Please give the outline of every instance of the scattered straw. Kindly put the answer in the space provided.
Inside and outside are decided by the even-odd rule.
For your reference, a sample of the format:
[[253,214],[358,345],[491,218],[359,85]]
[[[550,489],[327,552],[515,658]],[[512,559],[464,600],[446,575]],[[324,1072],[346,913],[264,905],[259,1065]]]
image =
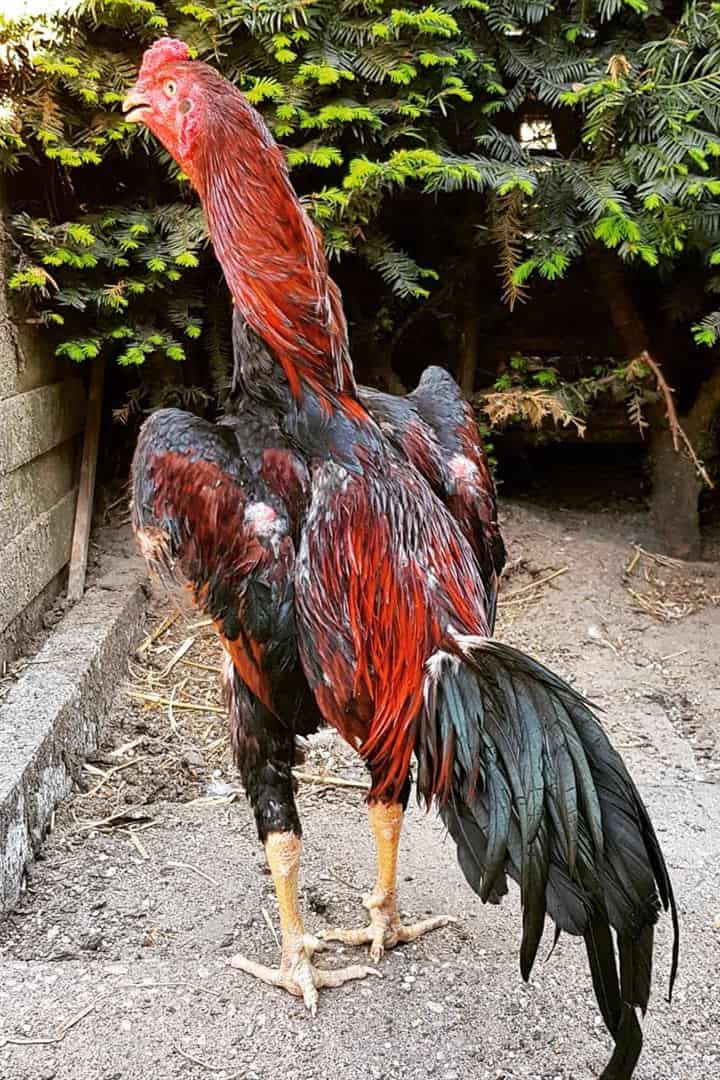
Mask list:
[[136,807],[129,807],[100,819],[83,822],[73,831],[78,833],[82,832],[134,827],[142,825],[147,826],[154,824],[154,819],[148,815],[141,812],[142,807],[139,803]]
[[125,692],[131,699],[142,702],[148,705],[166,707],[172,705],[173,709],[187,710],[217,714],[225,716],[228,711],[224,708],[200,701],[178,701],[172,700],[152,691],[139,691],[128,687]]
[[22,1046],[35,1045],[50,1045],[62,1042],[68,1033],[72,1029],[94,1011],[100,999],[96,1000],[67,1022],[60,1028],[57,1034],[52,1036],[38,1037],[9,1036],[0,1038],[0,1046],[9,1044]]
[[149,853],[136,834],[137,830],[130,829],[128,832],[129,838],[132,844],[140,855],[142,859],[148,861],[150,857]]
[[155,642],[173,626],[180,616],[180,611],[164,618],[157,628],[150,633],[143,641],[136,651],[138,656],[142,657]]
[[354,789],[368,791],[370,786],[367,782],[325,774],[316,774],[298,770],[297,769],[292,771],[295,778],[302,782],[319,786]]
[[210,1071],[217,1072],[225,1071],[228,1066],[222,1065],[217,1065],[207,1062],[200,1058],[183,1050],[178,1044],[172,1043],[172,1048],[187,1060],[201,1067]]
[[166,666],[162,671],[157,678],[160,680],[164,679],[183,658],[190,649],[196,640],[195,636],[188,636],[175,652]]
[[101,770],[96,768],[89,763],[84,764],[84,769],[92,774],[101,775],[102,779],[89,791],[85,793],[80,793],[80,797],[85,798],[89,798],[99,793],[114,775],[138,764],[143,758],[136,758],[112,767],[106,771]]
[[708,604],[717,605],[720,600],[712,568],[697,566],[657,553],[650,552],[636,544],[624,572],[624,586],[633,607],[642,613],[664,622],[677,621],[700,610]]
[[499,603],[502,608],[515,603],[523,603],[527,598],[527,594],[533,592],[549,582],[564,574],[569,570],[569,566],[565,566],[516,590],[512,593],[501,597]]
[[213,886],[218,886],[219,883],[213,878],[201,869],[192,864],[176,861],[168,861],[164,864],[169,867],[191,871],[204,879]]
[[217,665],[212,665],[200,662],[189,660],[184,658],[181,662],[185,665],[200,670],[221,674],[223,670],[221,666]]

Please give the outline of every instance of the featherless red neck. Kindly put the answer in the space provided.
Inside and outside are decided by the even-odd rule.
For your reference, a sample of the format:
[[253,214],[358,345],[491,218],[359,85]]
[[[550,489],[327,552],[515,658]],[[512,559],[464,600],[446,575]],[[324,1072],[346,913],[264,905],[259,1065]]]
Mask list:
[[264,122],[239,91],[207,64],[189,61],[186,47],[180,42],[164,38],[146,52],[136,87],[126,100],[126,106],[137,105],[130,117],[145,121],[187,173],[201,198],[214,248],[234,300],[252,328],[266,341],[283,367],[294,397],[299,401],[308,390],[318,397],[325,412],[339,406],[355,417],[366,415],[357,400],[340,293],[329,275],[321,239],[291,185],[285,160]]

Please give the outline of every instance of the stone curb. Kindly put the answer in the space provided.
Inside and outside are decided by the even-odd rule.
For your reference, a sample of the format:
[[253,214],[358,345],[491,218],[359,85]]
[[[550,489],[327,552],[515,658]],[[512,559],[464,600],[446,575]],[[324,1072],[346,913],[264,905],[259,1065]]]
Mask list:
[[38,848],[56,806],[69,793],[85,759],[99,744],[117,685],[125,674],[127,656],[138,629],[144,605],[143,574],[139,560],[121,559],[88,591],[80,602],[66,614],[0,705],[0,913],[11,908],[19,897],[26,866]]

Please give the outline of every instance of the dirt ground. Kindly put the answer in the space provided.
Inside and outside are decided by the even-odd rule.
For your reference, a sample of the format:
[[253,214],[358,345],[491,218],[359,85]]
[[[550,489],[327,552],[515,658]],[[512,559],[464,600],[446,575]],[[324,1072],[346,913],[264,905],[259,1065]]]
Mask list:
[[[295,1080],[332,1075],[340,1080],[459,1080],[577,1080],[598,1075],[611,1049],[593,1001],[582,946],[564,937],[547,965],[540,961],[527,987],[518,971],[519,914],[514,894],[499,908],[483,907],[466,886],[439,823],[411,807],[401,855],[401,902],[408,915],[451,912],[461,921],[384,957],[379,978],[324,993],[315,1021],[297,1001],[228,967],[235,951],[274,963],[277,920],[272,890],[249,811],[227,756],[218,680],[219,650],[199,615],[158,594],[148,605],[146,635],[130,662],[127,685],[118,695],[106,746],[87,764],[79,791],[61,808],[17,910],[0,927],[0,1079],[5,1080]],[[505,506],[503,524],[511,555],[496,634],[547,662],[593,699],[646,796],[673,874],[681,910],[683,941],[680,972],[672,1007],[664,999],[670,961],[667,919],[660,928],[656,983],[637,1080],[708,1080],[720,1072],[720,868],[720,566],[679,567],[653,558],[633,545],[642,537],[642,518],[631,511],[550,508],[517,502]],[[317,735],[301,772],[300,809],[305,828],[304,899],[308,930],[362,921],[361,895],[372,881],[372,851],[363,802],[364,770],[334,735]],[[361,951],[338,948],[319,960],[328,967],[363,958]]]

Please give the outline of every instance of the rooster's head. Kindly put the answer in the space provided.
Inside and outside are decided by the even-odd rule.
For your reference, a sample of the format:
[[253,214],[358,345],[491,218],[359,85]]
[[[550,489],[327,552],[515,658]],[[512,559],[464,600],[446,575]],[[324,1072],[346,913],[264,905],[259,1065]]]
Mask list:
[[192,179],[196,179],[200,162],[209,146],[223,142],[231,131],[250,130],[264,141],[264,125],[242,94],[215,70],[205,63],[191,60],[188,48],[184,42],[170,38],[161,38],[145,52],[136,84],[126,96],[122,106],[126,121],[145,124]]

